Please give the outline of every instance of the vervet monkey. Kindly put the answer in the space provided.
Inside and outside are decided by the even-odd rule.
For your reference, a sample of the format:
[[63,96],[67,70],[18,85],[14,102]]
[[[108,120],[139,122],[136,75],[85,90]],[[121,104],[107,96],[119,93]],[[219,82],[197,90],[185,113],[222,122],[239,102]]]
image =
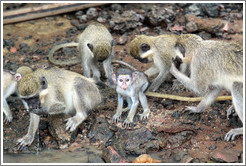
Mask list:
[[[94,80],[99,83],[101,83],[102,82],[100,78],[101,75],[99,70],[97,66],[97,61],[102,62],[104,68],[105,74],[107,78],[111,79],[111,75],[113,72],[111,61],[114,55],[114,49],[115,41],[114,41],[112,36],[106,27],[99,23],[95,22],[90,24],[87,27],[78,38],[78,43],[67,43],[63,44],[53,47],[49,53],[48,58],[49,56],[49,61],[56,65],[60,65],[60,66],[76,64],[80,62],[82,63],[83,71],[83,73],[86,77],[91,78],[91,69],[92,71]],[[79,52],[79,56],[73,59],[67,60],[57,60],[53,58],[55,51],[65,47],[78,47]]]
[[[186,107],[186,109],[194,113],[201,113],[213,103],[218,95],[223,88],[231,92],[232,96],[233,105],[241,121],[243,122],[243,51],[242,47],[235,43],[232,43],[221,41],[204,40],[200,37],[196,35],[192,34],[184,34],[179,37],[177,43],[183,46],[185,53],[182,57],[191,59],[190,64],[190,69],[191,71],[190,78],[178,71],[173,63],[170,71],[184,86],[199,95],[204,96],[202,100],[197,107]],[[234,140],[237,135],[243,134],[243,128],[237,128],[229,131],[225,136],[225,141]]]
[[[25,75],[32,72],[32,69],[26,66],[22,66],[17,69],[16,73],[7,70],[3,70],[3,111],[6,117],[6,122],[11,122],[13,119],[13,117],[7,102],[6,99],[11,95],[15,93],[17,89],[17,81],[18,81]],[[23,103],[26,109],[28,108],[25,102],[22,100]]]
[[[157,77],[154,79],[152,83],[148,89],[148,91],[156,91],[164,81],[171,77],[170,72],[169,72],[172,62],[172,57],[176,57],[176,53],[174,48],[175,48],[178,35],[170,34],[163,34],[165,35],[155,36],[151,36],[141,35],[137,36],[134,40],[131,41],[130,46],[130,54],[141,62],[147,63],[149,61],[153,61],[153,65],[149,69],[145,71],[145,74],[149,77],[150,77],[158,73],[159,73]],[[185,63],[181,65],[184,71],[186,70],[186,65]]]
[[[115,84],[117,85],[116,89],[118,96],[118,103],[116,113],[113,117],[112,119],[113,123],[117,123],[121,118],[122,111],[125,111],[130,110],[130,111],[126,119],[123,124],[123,127],[129,127],[132,125],[135,114],[140,100],[142,106],[144,110],[142,114],[140,114],[141,121],[142,120],[147,119],[150,113],[150,109],[149,108],[147,99],[144,93],[147,88],[149,84],[147,78],[144,73],[137,71],[133,71],[129,69],[119,69],[116,73],[112,75],[112,79]],[[123,108],[123,97],[127,98],[128,107],[124,109]]]
[[101,101],[101,96],[99,91],[96,85],[92,79],[83,76],[77,73],[55,67],[48,69],[38,69],[32,73],[25,76],[18,82],[17,90],[20,97],[27,102],[30,112],[30,122],[27,134],[22,138],[17,141],[17,149],[20,150],[27,145],[29,145],[33,142],[36,131],[37,131],[40,119],[39,114],[60,114],[62,113],[69,114],[73,117],[68,118],[66,125],[66,130],[73,131],[87,118],[87,111],[92,109],[96,107]]

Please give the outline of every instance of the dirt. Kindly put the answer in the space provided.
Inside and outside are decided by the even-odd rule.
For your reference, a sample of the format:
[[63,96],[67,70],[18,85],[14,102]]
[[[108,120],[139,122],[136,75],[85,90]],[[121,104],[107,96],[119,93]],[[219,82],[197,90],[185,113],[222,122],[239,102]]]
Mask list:
[[[165,159],[167,153],[177,154],[176,150],[188,152],[194,162],[213,162],[210,155],[215,151],[227,151],[243,153],[243,136],[239,136],[235,141],[226,142],[222,139],[229,130],[242,125],[237,118],[229,120],[226,117],[226,110],[231,106],[231,101],[216,102],[205,112],[199,115],[190,115],[182,109],[186,106],[197,105],[198,103],[164,100],[157,98],[149,97],[148,100],[151,111],[149,119],[144,122],[139,121],[138,115],[142,110],[141,106],[134,119],[135,125],[134,129],[140,129],[144,127],[160,141],[162,136],[165,140],[158,143],[158,149],[143,151],[146,153],[150,153],[156,156],[164,162],[170,161]],[[79,30],[71,24],[71,20],[76,20],[74,13],[70,13],[13,24],[3,25],[3,39],[11,41],[5,44],[3,50],[3,68],[15,71],[20,65],[27,65],[35,69],[41,63],[49,63],[50,66],[55,66],[48,62],[47,56],[50,49],[55,45],[66,42],[76,41],[77,37],[84,29]],[[106,144],[106,141],[90,140],[95,137],[96,133],[90,133],[90,139],[87,138],[90,128],[95,128],[94,121],[97,117],[101,117],[107,120],[107,126],[124,130],[119,122],[116,126],[111,123],[111,119],[115,112],[117,104],[117,96],[114,90],[107,87],[100,89],[104,98],[104,103],[94,110],[87,119],[81,126],[75,141],[79,140],[96,148],[102,150]],[[3,125],[4,131],[4,151],[10,153],[13,146],[18,137],[20,137],[27,132],[28,120],[28,113],[24,111],[24,108],[18,99],[9,100],[11,109],[14,115],[14,119],[12,123]],[[125,41],[122,45],[118,44],[115,47],[115,58],[126,62],[133,65],[140,71],[145,71],[152,63],[143,64],[129,55],[129,43],[135,36],[141,33],[139,30],[144,28],[144,33],[150,35],[156,35],[160,34],[157,27],[146,26],[149,24],[144,24],[131,31],[124,34]],[[55,150],[61,147],[49,132],[48,127],[44,124],[40,130],[40,140],[42,149],[50,149]],[[188,90],[172,90],[172,82],[165,82],[156,92],[191,97],[196,95]],[[241,33],[227,34],[230,41],[234,40],[243,45]],[[242,32],[242,19],[231,23],[236,32]],[[67,69],[82,74],[81,64],[63,67]],[[67,58],[76,55],[76,48],[67,49],[69,54],[63,54],[63,58]],[[118,32],[111,31],[115,40],[120,42],[123,35]],[[192,131],[192,136],[182,136],[185,138],[178,138],[177,133],[181,133],[184,131]],[[219,40],[227,40],[213,36],[212,39]],[[184,162],[184,160],[177,161],[172,159],[172,162]],[[109,28],[110,26],[108,22],[104,24]],[[228,95],[228,93],[224,91],[220,93]],[[133,160],[131,155],[127,154],[129,158]],[[237,162],[242,162],[240,156]],[[101,7],[100,11],[108,8]],[[25,126],[21,123],[26,120]],[[126,6],[121,10],[127,10]],[[19,133],[13,137],[15,132]],[[48,119],[43,118],[44,122]],[[172,140],[173,139],[178,139],[178,141]],[[35,151],[35,147],[34,149],[29,151]],[[90,19],[87,24],[91,21]]]

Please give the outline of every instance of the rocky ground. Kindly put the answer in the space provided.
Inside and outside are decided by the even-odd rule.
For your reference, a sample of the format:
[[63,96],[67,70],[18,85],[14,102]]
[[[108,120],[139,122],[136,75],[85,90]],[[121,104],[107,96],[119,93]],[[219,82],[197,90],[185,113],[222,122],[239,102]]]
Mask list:
[[[141,122],[138,115],[142,110],[141,106],[134,119],[135,125],[132,129],[123,129],[120,122],[116,126],[110,122],[116,110],[117,100],[115,90],[107,87],[100,87],[104,102],[98,107],[90,112],[88,119],[81,124],[76,132],[71,133],[65,132],[64,115],[43,117],[39,127],[39,133],[30,147],[26,147],[21,153],[31,153],[36,152],[38,147],[40,151],[49,150],[54,150],[61,153],[80,151],[86,151],[85,146],[91,146],[102,152],[100,153],[89,152],[87,162],[131,162],[141,154],[148,154],[164,163],[169,162],[193,162],[197,163],[218,162],[243,162],[243,136],[239,136],[235,141],[225,142],[222,137],[231,129],[243,125],[235,115],[228,120],[226,116],[226,110],[231,106],[231,101],[216,102],[205,112],[201,114],[190,114],[183,110],[184,106],[199,104],[195,102],[185,102],[148,97],[151,114],[148,120]],[[44,63],[49,63],[47,57],[49,50],[56,45],[67,42],[76,41],[77,37],[93,19],[102,23],[110,30],[117,42],[115,53],[115,58],[130,63],[143,72],[152,64],[143,64],[129,56],[129,42],[138,34],[159,35],[165,33],[196,33],[205,39],[235,41],[243,45],[243,4],[215,4],[209,3],[205,4],[111,4],[70,13],[3,26],[3,68],[15,71],[20,65],[27,65],[35,69]],[[14,146],[17,139],[26,134],[29,123],[29,115],[25,110],[19,99],[10,96],[8,101],[14,117],[12,124],[3,124],[3,149],[5,154],[16,153]],[[172,81],[163,84],[156,92],[194,97],[193,93],[184,89],[172,89]],[[77,50],[73,48],[66,48],[56,54],[62,54],[62,59],[77,55]],[[4,4],[4,11],[27,6],[31,4]],[[66,69],[82,74],[81,64],[66,67]],[[229,95],[224,90],[220,95]],[[123,114],[122,120],[126,118],[127,114]]]

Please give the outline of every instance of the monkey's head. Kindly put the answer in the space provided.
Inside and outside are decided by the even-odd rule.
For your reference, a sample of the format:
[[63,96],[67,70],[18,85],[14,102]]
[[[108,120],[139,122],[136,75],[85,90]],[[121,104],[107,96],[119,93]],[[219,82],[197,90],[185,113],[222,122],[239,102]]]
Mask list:
[[111,42],[105,41],[100,41],[100,40],[94,43],[95,44],[88,43],[87,45],[90,50],[94,55],[96,59],[100,62],[101,62],[108,58],[111,54],[112,50],[113,42],[109,43]]
[[112,75],[112,79],[114,83],[115,84],[123,90],[126,91],[130,86],[131,88],[132,82],[133,84],[136,80],[136,73],[130,70],[131,69],[127,69],[123,68],[125,69],[119,69],[116,73]]
[[135,39],[131,41],[130,46],[130,52],[131,56],[132,56],[137,59],[141,62],[143,63],[147,63],[148,61],[152,61],[153,54],[153,50],[152,49],[153,43],[151,39],[151,37],[143,35],[138,35],[140,36],[135,37]]
[[47,89],[48,85],[48,83],[45,77],[44,76],[40,77],[36,76],[34,73],[30,73],[23,77],[18,83],[17,87],[17,91],[20,97],[27,103],[30,110],[30,112],[34,112],[35,113],[41,111],[41,101],[40,93],[46,89]]
[[175,47],[178,48],[179,48],[179,49],[183,55],[184,57],[185,55],[183,54],[187,51],[197,47],[199,43],[200,42],[204,40],[199,36],[194,34],[183,34],[179,36],[177,40],[176,45]]

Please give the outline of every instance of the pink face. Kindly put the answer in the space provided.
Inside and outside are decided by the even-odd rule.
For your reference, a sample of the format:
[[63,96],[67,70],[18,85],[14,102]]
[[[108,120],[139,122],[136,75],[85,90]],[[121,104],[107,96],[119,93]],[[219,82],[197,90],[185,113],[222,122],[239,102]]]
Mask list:
[[127,88],[131,85],[132,81],[130,75],[119,75],[118,78],[117,82],[119,82],[116,84],[119,84],[117,85],[121,87],[121,89],[126,90],[127,90]]

